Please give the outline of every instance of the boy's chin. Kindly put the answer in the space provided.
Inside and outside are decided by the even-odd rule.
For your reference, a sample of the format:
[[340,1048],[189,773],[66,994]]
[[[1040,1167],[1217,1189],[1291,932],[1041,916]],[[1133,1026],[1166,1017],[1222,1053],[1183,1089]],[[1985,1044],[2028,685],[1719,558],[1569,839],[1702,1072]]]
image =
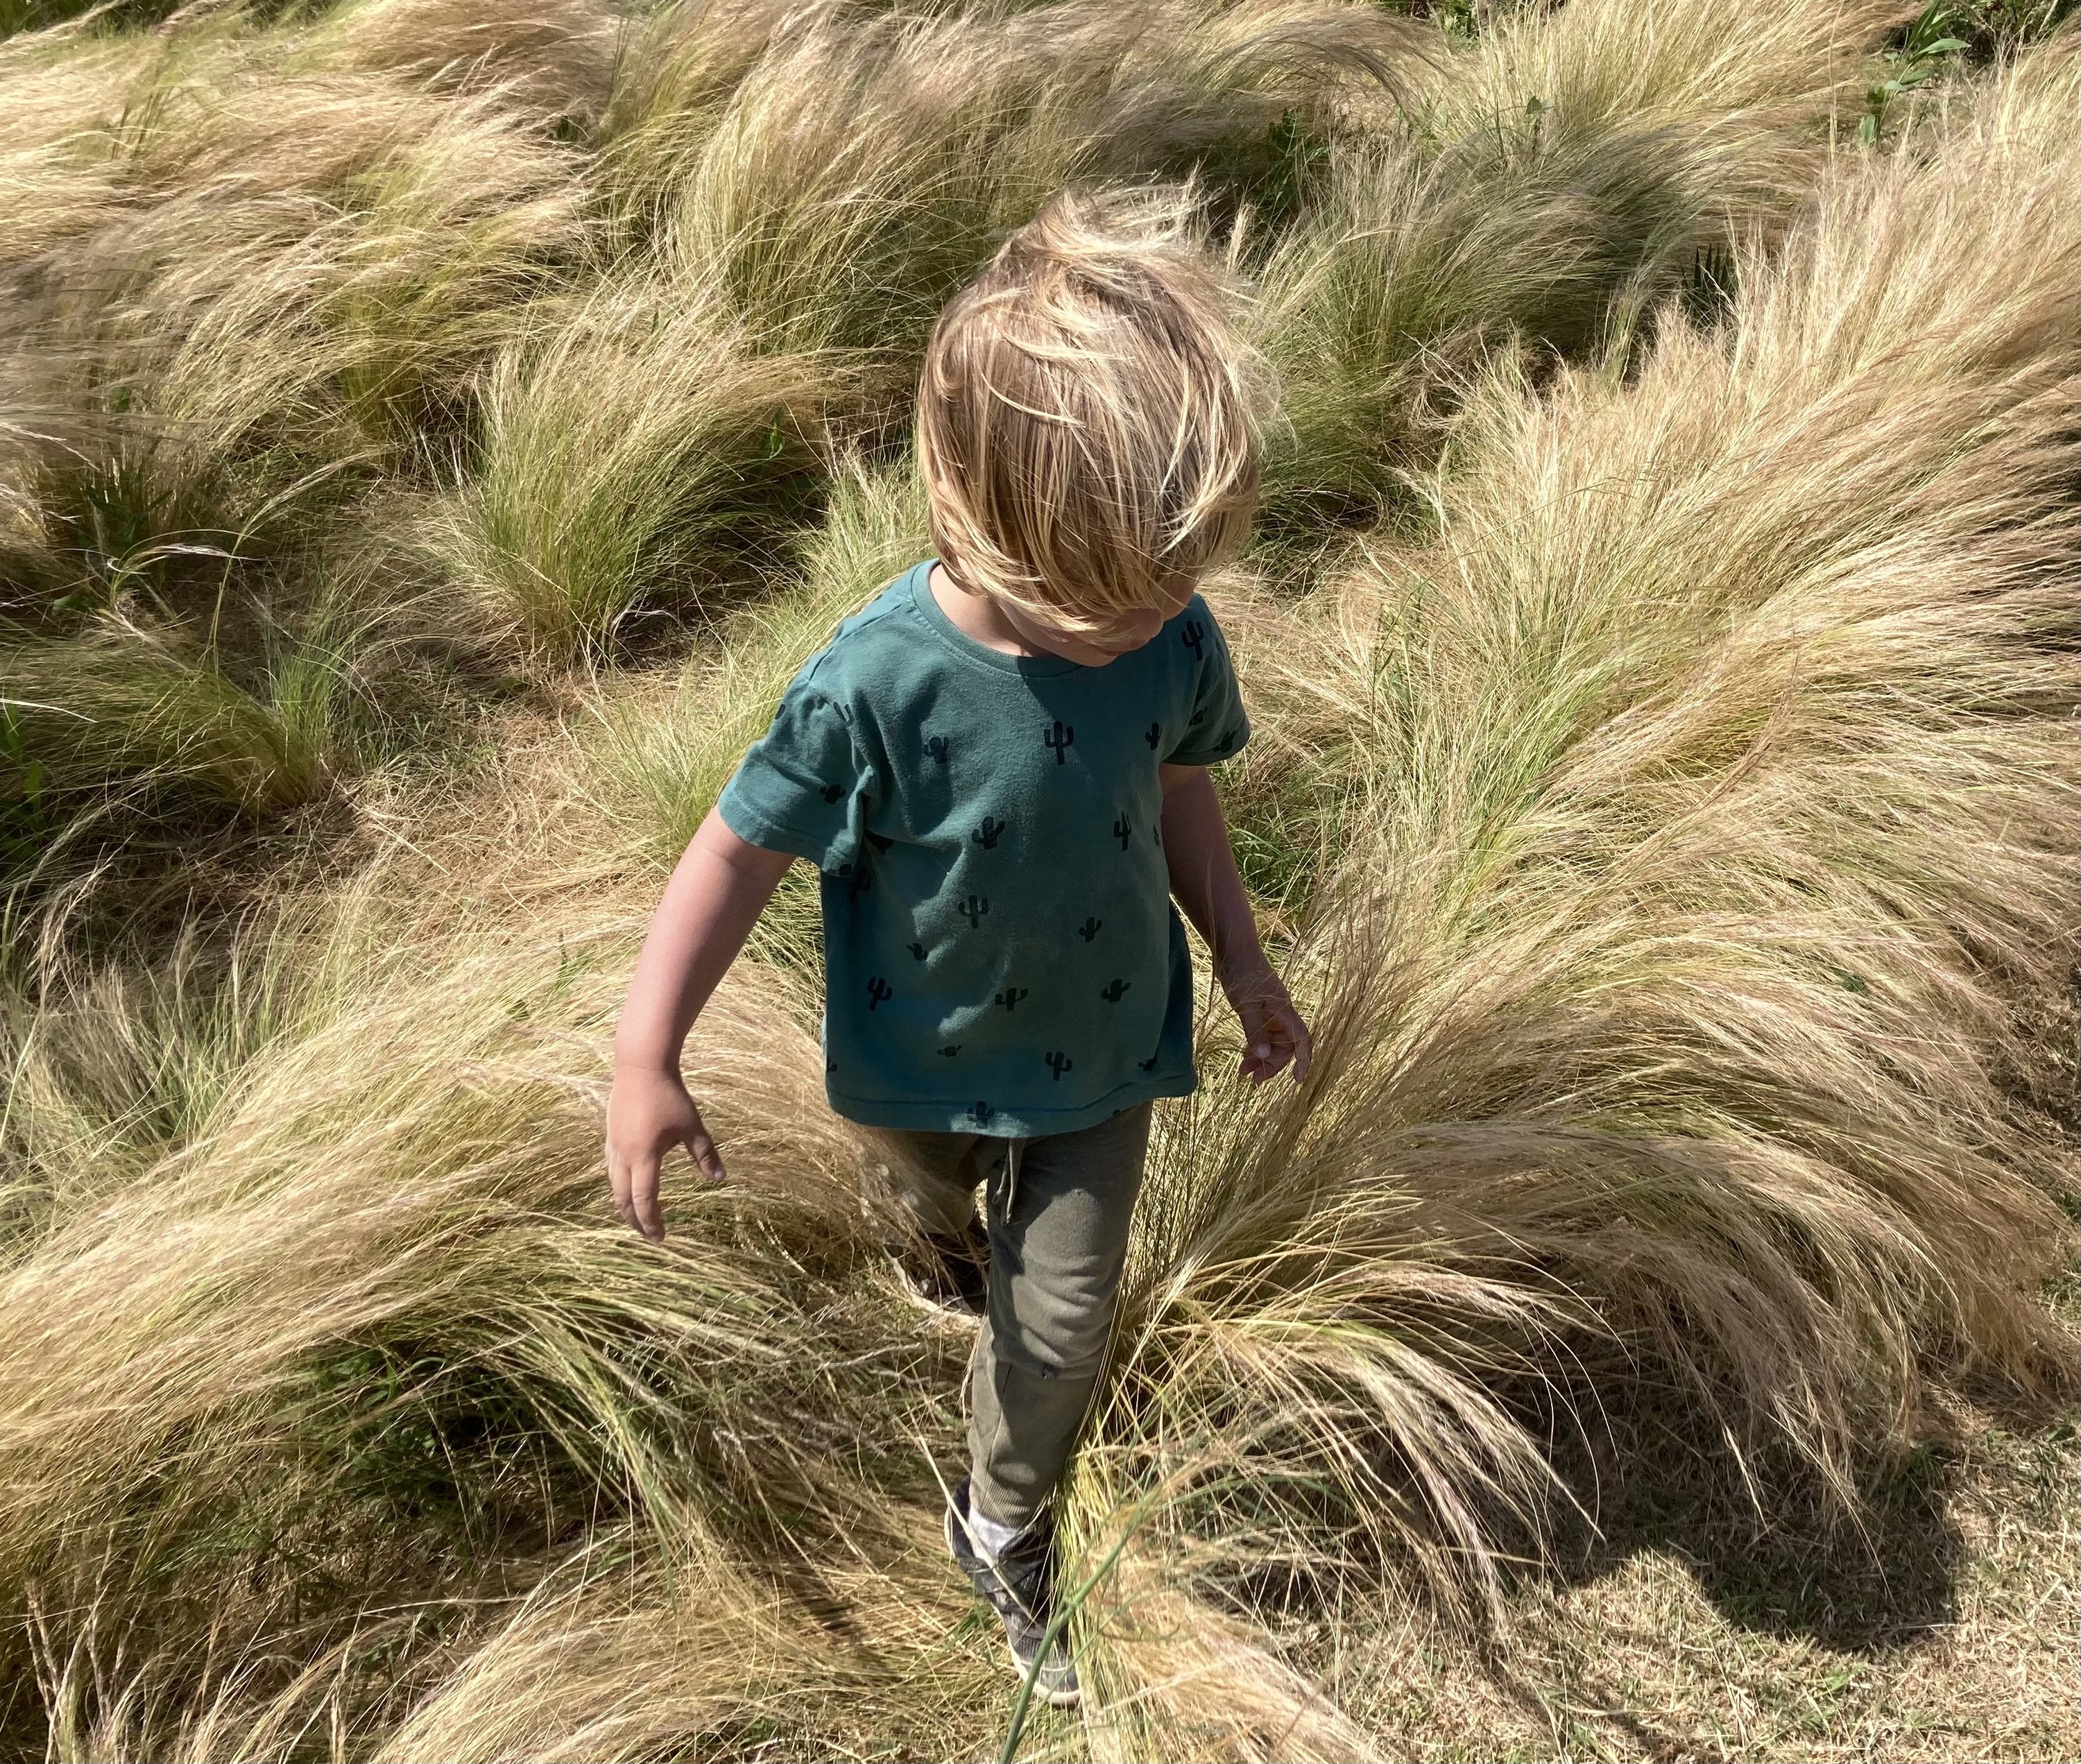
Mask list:
[[1146,645],[1136,643],[1118,649],[1104,649],[1081,643],[1066,643],[1051,645],[1052,652],[1062,657],[1088,667],[1102,667]]
[[1036,630],[1028,624],[1019,623],[1014,627],[1029,645],[1055,657],[1083,666],[1096,668],[1104,666],[1146,645],[1146,640],[1117,649],[1104,649],[1071,637]]
[[1129,650],[1112,651],[1087,649],[1083,653],[1070,657],[1088,667],[1103,667],[1132,652]]

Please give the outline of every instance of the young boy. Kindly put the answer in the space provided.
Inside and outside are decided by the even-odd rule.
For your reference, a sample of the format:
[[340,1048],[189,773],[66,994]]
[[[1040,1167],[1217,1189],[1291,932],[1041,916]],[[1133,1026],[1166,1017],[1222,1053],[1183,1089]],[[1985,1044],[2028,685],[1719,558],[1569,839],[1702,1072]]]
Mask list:
[[1076,1676],[1062,1648],[1040,1645],[1052,1612],[1050,1503],[1103,1367],[1154,1100],[1194,1088],[1191,957],[1173,898],[1202,932],[1246,1034],[1242,1070],[1256,1081],[1309,1063],[1310,1035],[1263,952],[1207,767],[1242,749],[1250,731],[1222,634],[1194,583],[1243,544],[1256,500],[1259,468],[1249,354],[1223,314],[1219,282],[1171,226],[1123,229],[1108,201],[1066,193],[1012,237],[936,321],[922,376],[916,435],[935,552],[894,580],[803,666],[679,861],[650,928],[618,1029],[606,1149],[616,1208],[637,1228],[660,1238],[659,1160],[679,1143],[712,1179],[724,1169],[679,1070],[682,1042],[791,861],[818,865],[825,935],[826,1085],[832,1107],[895,1144],[919,1220],[979,1287],[985,1312],[971,1361],[970,1467],[946,1518],[949,1549],[1004,1622],[1014,1663],[1053,1703],[1075,1702]]

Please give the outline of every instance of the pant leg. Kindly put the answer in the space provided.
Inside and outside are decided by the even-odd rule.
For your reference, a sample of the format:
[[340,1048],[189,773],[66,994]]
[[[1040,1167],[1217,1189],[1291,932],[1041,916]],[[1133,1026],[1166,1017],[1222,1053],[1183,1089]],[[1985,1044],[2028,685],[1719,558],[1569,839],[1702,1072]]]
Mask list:
[[976,1219],[975,1188],[984,1175],[987,1159],[979,1155],[1004,1141],[983,1141],[979,1135],[962,1132],[874,1129],[865,1135],[877,1156],[868,1174],[881,1181],[903,1216],[924,1232],[949,1237],[961,1236]]
[[1022,1529],[1049,1499],[1066,1464],[1103,1367],[1126,1255],[1129,1220],[1142,1176],[1152,1108],[1144,1102],[1081,1132],[1011,1143],[987,1160],[986,1212],[991,1250],[987,1312],[971,1360],[970,1484],[974,1509],[998,1523]]

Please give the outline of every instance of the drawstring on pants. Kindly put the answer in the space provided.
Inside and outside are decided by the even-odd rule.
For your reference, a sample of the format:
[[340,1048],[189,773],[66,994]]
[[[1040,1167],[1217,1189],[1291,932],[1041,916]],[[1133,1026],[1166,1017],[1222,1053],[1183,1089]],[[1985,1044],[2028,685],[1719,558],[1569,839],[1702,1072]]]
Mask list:
[[1004,1142],[1004,1150],[1001,1166],[1001,1177],[994,1171],[990,1186],[1001,1188],[1001,1197],[998,1202],[998,1218],[1007,1224],[1011,1217],[1016,1195],[1020,1161],[1028,1141],[1022,1139],[1007,1139]]

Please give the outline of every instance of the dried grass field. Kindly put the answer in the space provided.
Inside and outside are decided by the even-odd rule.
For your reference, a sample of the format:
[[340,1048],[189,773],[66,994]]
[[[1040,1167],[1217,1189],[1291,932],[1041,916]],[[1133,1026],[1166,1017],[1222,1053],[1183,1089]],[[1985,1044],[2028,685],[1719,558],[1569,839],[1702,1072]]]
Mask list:
[[[2064,5],[2003,0],[206,0],[0,3],[0,1758],[63,1760],[2066,1758],[2076,1755],[2075,670],[2080,35]],[[614,1012],[662,877],[801,659],[897,569],[927,552],[908,405],[931,317],[1009,229],[1074,181],[1190,183],[1283,390],[1255,540],[1209,591],[1234,640],[1258,738],[1219,778],[1270,943],[1319,1033],[1308,1082],[1246,1093],[1211,1006],[1198,1094],[1162,1110],[1112,1366],[1064,1502],[1084,1711],[1024,1710],[938,1535],[941,1476],[959,1468],[961,1330],[909,1301],[858,1200],[867,1144],[822,1101],[814,886],[797,867],[691,1045],[689,1078],[731,1161],[728,1186],[667,1178],[668,1241],[639,1239],[610,1210],[599,1157]]]

